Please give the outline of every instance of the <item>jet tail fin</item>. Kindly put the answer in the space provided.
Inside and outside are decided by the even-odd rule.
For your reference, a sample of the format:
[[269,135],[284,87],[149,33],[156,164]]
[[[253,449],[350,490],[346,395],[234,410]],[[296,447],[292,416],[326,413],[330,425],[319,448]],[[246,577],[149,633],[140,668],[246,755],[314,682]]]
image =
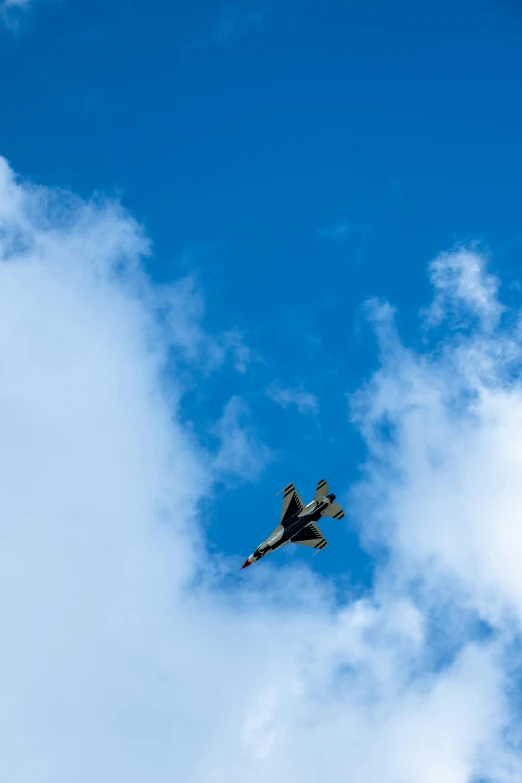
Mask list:
[[317,487],[314,498],[317,502],[329,492],[329,487],[326,481],[323,479],[318,482]]

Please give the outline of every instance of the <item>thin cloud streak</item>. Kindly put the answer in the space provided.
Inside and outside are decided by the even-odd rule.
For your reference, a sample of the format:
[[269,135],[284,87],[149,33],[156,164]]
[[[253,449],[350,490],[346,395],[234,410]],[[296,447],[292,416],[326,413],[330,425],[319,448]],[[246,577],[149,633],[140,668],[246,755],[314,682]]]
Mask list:
[[265,13],[264,9],[248,10],[235,6],[228,6],[223,9],[215,30],[214,37],[215,41],[220,44],[225,44],[234,37],[260,25],[264,19]]
[[284,408],[295,406],[300,413],[316,413],[318,409],[318,401],[315,395],[300,388],[288,388],[280,386],[276,381],[267,388],[266,393],[269,398]]
[[204,328],[205,302],[203,293],[197,282],[194,274],[190,274],[171,284],[163,286],[153,294],[157,300],[161,296],[161,307],[164,327],[168,329],[171,347],[178,359],[182,359],[187,364],[209,373],[221,369],[229,357],[238,372],[245,373],[251,360],[251,351],[244,341],[242,333],[236,327],[221,334],[212,335]]

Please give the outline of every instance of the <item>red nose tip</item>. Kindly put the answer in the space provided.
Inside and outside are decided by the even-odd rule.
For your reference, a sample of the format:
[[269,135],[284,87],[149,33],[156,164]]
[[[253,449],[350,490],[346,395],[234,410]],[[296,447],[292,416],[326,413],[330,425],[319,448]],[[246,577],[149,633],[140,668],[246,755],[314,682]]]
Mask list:
[[250,561],[247,559],[244,564],[243,564],[241,568],[243,569],[244,568],[250,565],[251,565]]

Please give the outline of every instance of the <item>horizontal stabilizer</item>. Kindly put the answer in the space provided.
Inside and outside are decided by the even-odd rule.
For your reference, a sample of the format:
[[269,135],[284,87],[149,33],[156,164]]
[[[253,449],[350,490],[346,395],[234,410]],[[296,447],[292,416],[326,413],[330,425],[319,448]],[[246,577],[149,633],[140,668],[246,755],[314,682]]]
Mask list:
[[337,519],[340,519],[344,517],[344,512],[341,507],[337,502],[333,502],[322,512],[324,516],[326,516]]

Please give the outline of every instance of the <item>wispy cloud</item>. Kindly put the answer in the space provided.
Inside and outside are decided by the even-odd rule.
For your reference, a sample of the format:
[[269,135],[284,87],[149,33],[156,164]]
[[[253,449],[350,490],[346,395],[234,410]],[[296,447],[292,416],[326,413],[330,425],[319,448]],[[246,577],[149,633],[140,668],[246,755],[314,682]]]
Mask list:
[[24,11],[34,4],[34,0],[0,0],[0,20],[8,29],[15,30],[18,26],[20,19],[21,12]]
[[[215,579],[200,527],[199,506],[215,477],[210,456],[193,440],[174,403],[179,380],[164,373],[172,346],[189,344],[184,319],[166,318],[164,297],[149,282],[141,263],[150,246],[140,227],[117,203],[85,201],[18,182],[5,162],[0,161],[0,533],[0,604],[3,638],[0,654],[0,771],[9,783],[32,783],[45,777],[55,783],[112,783],[131,780],[208,782],[249,780],[254,783],[361,781],[433,783],[482,779],[510,783],[521,779],[515,645],[520,639],[522,604],[520,513],[521,495],[522,389],[518,371],[522,343],[515,317],[507,330],[478,318],[469,332],[448,338],[430,354],[418,354],[403,345],[385,308],[376,325],[383,347],[382,365],[354,402],[354,417],[368,444],[370,457],[352,506],[365,541],[387,547],[388,558],[376,561],[376,585],[364,600],[335,602],[329,585],[305,569],[277,567],[275,560],[233,575],[240,583],[226,590]],[[217,432],[223,440],[222,467],[244,470],[256,441],[243,404],[235,397],[226,408]],[[496,302],[476,256],[480,293]],[[489,623],[489,635],[476,633],[478,618]],[[442,283],[454,307],[453,283]]]
[[188,53],[200,47],[205,47],[215,45],[226,45],[236,38],[260,26],[265,19],[266,11],[265,7],[253,7],[247,8],[239,4],[232,4],[222,7],[214,21],[203,32],[185,44],[184,51]]
[[365,228],[363,227],[344,220],[337,223],[334,223],[319,230],[319,236],[333,241],[340,242],[344,241],[351,237],[364,233]]
[[251,358],[251,352],[240,331],[236,328],[217,334],[210,334],[204,327],[205,303],[202,290],[197,284],[195,275],[191,274],[174,283],[156,289],[154,295],[156,300],[160,299],[163,313],[163,323],[170,333],[171,345],[179,357],[189,364],[198,366],[208,371],[214,371],[222,367],[227,358],[231,357],[234,366],[238,372],[245,373]]
[[483,325],[488,324],[492,327],[496,326],[505,308],[500,303],[497,297],[499,282],[494,276],[486,274],[487,258],[476,251],[477,244],[470,247],[459,247],[453,252],[443,254],[430,265],[430,278],[436,295],[430,307],[425,311],[428,325],[434,326],[451,316],[454,326],[461,326],[468,322],[470,318],[479,319]]
[[264,18],[265,13],[264,9],[252,9],[248,10],[236,5],[230,5],[225,7],[222,11],[215,30],[214,37],[217,43],[221,44],[226,42],[237,35],[242,33],[261,24]]
[[289,388],[281,386],[277,382],[273,382],[266,390],[268,397],[284,408],[295,406],[300,413],[315,413],[318,409],[318,401],[316,396],[300,387],[296,388]]
[[220,439],[220,446],[213,460],[213,468],[217,476],[222,475],[233,474],[242,478],[250,480],[257,478],[270,459],[270,453],[268,449],[258,438],[249,422],[250,412],[244,401],[239,396],[234,396],[227,404],[220,419],[213,428],[211,433]]
[[233,358],[234,366],[238,372],[245,373],[252,358],[252,353],[250,348],[245,344],[243,336],[239,330],[235,329],[224,333],[222,339],[222,343],[225,350],[230,352]]

